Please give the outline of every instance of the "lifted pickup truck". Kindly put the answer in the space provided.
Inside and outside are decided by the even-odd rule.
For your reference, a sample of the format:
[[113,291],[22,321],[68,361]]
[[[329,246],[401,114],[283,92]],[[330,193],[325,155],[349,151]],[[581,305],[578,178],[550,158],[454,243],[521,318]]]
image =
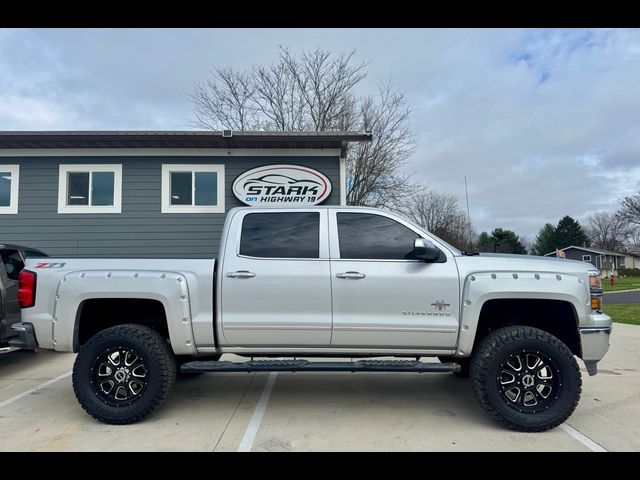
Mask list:
[[[270,371],[449,372],[470,376],[476,397],[489,414],[506,427],[523,431],[541,431],[557,426],[572,414],[581,394],[581,376],[575,357],[580,357],[591,375],[597,374],[597,363],[608,350],[612,319],[601,312],[601,286],[598,272],[588,263],[522,255],[466,254],[394,214],[370,208],[348,207],[283,208],[233,208],[226,217],[218,259],[50,259],[28,262],[20,278],[22,326],[42,348],[78,352],[73,371],[73,389],[84,410],[105,423],[128,424],[145,418],[166,399],[177,373]],[[244,362],[220,361],[222,354],[235,354],[252,359]],[[352,357],[357,361],[313,361],[317,357]],[[438,357],[439,361],[421,362],[422,357]],[[378,357],[400,357],[404,360],[370,359]],[[272,357],[277,359],[256,361],[252,357]]]

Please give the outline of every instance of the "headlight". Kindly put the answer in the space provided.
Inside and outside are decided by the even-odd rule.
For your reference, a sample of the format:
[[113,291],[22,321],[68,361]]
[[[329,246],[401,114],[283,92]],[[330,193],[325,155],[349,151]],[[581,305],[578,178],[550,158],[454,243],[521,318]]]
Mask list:
[[602,299],[603,291],[600,273],[599,271],[589,271],[589,281],[590,297],[591,309],[601,314],[602,308]]

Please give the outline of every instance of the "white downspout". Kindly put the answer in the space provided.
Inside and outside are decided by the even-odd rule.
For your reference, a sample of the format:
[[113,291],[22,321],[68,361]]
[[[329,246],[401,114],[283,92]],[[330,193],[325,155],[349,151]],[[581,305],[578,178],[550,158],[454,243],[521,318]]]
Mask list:
[[346,182],[346,158],[341,155],[339,159],[339,165],[340,189],[340,206],[346,206],[346,191],[347,187]]

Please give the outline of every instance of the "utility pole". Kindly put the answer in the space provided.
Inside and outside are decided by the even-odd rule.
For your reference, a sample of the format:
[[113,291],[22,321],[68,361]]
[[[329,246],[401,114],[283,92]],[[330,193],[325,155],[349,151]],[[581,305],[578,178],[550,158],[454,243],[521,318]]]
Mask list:
[[466,205],[467,210],[468,226],[469,243],[471,243],[471,226],[470,217],[469,200],[467,184],[467,178],[465,174],[464,179],[465,185]]

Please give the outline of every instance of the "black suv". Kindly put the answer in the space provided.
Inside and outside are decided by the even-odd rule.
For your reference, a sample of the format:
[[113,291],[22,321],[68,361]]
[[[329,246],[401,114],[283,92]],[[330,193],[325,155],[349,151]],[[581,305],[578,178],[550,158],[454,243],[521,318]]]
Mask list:
[[18,280],[20,271],[24,268],[26,258],[35,258],[48,257],[45,253],[34,248],[5,244],[0,244],[0,347],[5,347],[11,345],[10,339],[17,339],[18,332],[12,330],[11,325],[20,321],[20,309],[18,303]]

